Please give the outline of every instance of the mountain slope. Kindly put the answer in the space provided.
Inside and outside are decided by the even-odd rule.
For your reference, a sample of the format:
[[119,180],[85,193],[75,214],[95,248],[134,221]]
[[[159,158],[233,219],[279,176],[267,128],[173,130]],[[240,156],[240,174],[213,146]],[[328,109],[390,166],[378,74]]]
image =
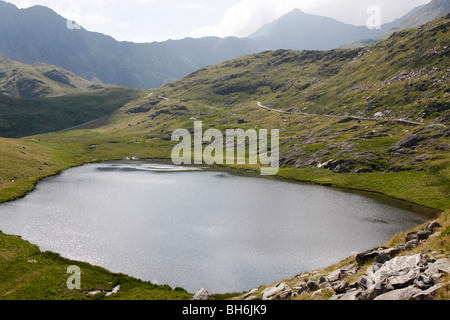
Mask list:
[[287,111],[321,115],[375,117],[379,115],[405,119],[417,122],[425,122],[436,119],[433,105],[448,106],[448,88],[447,90],[450,40],[448,33],[448,17],[418,28],[397,33],[382,43],[365,49],[349,50],[311,51],[295,51],[281,50],[265,52],[228,61],[215,67],[207,67],[162,88],[161,95],[178,99],[197,99],[208,103],[253,101],[258,100],[277,109]]
[[444,16],[450,12],[450,2],[447,0],[433,0],[427,5],[422,7],[410,17],[397,26],[396,30],[404,30],[417,27]]
[[418,7],[400,19],[397,20],[392,23],[384,26],[386,32],[376,37],[368,39],[363,39],[347,45],[342,46],[342,48],[359,48],[378,43],[390,37],[393,33],[404,30],[417,27],[444,16],[450,13],[450,2],[447,0],[432,0],[429,4]]
[[121,87],[112,87],[100,90],[91,90],[87,92],[68,95],[58,97],[26,99],[16,98],[11,97],[0,94],[0,137],[21,137],[30,135],[62,130],[80,125],[97,119],[105,116],[125,105],[127,103],[139,97],[143,94],[139,90]]
[[219,63],[245,55],[274,49],[317,50],[330,50],[359,40],[378,36],[404,20],[400,19],[384,26],[379,30],[371,30],[363,26],[354,26],[342,23],[330,18],[307,14],[297,9],[262,28],[248,38],[227,38],[209,37],[197,39],[188,38],[181,40],[173,40],[157,43],[136,44],[129,42],[119,42],[108,36],[83,29],[67,29],[67,21],[50,9],[42,6],[36,6],[26,9],[19,9],[11,4],[0,0],[0,53],[11,59],[30,64],[41,62],[57,66],[70,71],[85,79],[106,84],[112,84],[145,89],[150,88],[158,88],[203,67]]
[[[449,153],[450,106],[448,99],[449,37],[450,15],[421,27],[398,33],[380,44],[362,50],[300,51],[281,50],[242,57],[199,70],[119,109],[103,121],[82,130],[50,135],[40,138],[45,145],[56,146],[61,149],[90,150],[85,156],[91,159],[114,159],[127,157],[150,158],[170,158],[172,146],[171,133],[178,128],[193,130],[193,120],[203,120],[203,129],[214,128],[223,131],[230,128],[280,129],[281,168],[279,175],[287,178],[379,192],[434,208],[447,209],[450,205],[448,197],[450,176]],[[88,148],[92,145],[97,146],[93,151]]]
[[33,65],[28,65],[5,58],[0,55],[0,94],[8,95],[12,97],[21,98],[31,98],[55,96],[78,93],[103,88],[103,86],[97,84],[83,79],[68,71],[43,63],[37,63]]
[[198,39],[188,39],[156,43],[138,44],[127,42],[119,42],[110,37],[99,33],[89,32],[84,29],[67,29],[67,21],[50,9],[42,6],[36,6],[26,9],[19,9],[11,4],[0,1],[0,53],[8,58],[29,64],[43,62],[54,65],[70,71],[88,80],[100,80],[106,84],[113,84],[139,88],[148,88],[157,87],[181,77],[199,68],[250,53],[259,51],[255,43],[249,39],[227,38],[223,39],[213,37]]

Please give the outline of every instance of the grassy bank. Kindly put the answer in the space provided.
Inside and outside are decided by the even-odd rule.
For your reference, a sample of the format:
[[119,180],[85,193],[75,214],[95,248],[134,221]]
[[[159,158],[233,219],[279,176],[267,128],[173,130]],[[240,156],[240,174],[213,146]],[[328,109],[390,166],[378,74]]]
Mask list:
[[[115,274],[101,268],[84,263],[67,260],[54,253],[41,252],[38,247],[27,242],[16,236],[2,234],[0,236],[0,299],[118,299],[124,300],[131,299],[143,300],[147,299],[164,300],[190,299],[192,295],[179,288],[175,290],[167,286],[158,286],[120,274]],[[56,174],[65,169],[94,161],[121,159],[125,156],[136,156],[152,158],[168,158],[166,151],[169,147],[165,142],[148,149],[142,145],[125,144],[121,141],[110,141],[109,136],[100,137],[81,130],[77,135],[84,136],[82,140],[74,139],[74,133],[61,133],[66,136],[62,145],[47,140],[39,141],[39,136],[20,140],[0,139],[2,154],[1,176],[8,178],[2,180],[0,186],[1,202],[11,200],[25,195],[33,189],[36,183],[45,177]],[[448,196],[448,184],[442,183],[442,177],[434,175],[428,171],[391,173],[376,172],[360,175],[336,174],[331,171],[312,168],[306,169],[282,168],[279,173],[279,177],[292,181],[299,181],[381,193],[399,199],[405,200],[431,208],[443,210],[450,207]],[[69,276],[66,272],[69,265],[78,265],[82,270],[82,290],[67,290],[66,283]],[[119,283],[121,287],[119,294],[106,297],[104,293],[89,295],[92,291],[110,291]],[[241,166],[234,169],[247,170],[256,168]],[[95,139],[97,143],[94,148],[90,139]],[[231,297],[227,295],[215,297],[219,299]],[[122,140],[127,141],[129,137],[123,136]]]

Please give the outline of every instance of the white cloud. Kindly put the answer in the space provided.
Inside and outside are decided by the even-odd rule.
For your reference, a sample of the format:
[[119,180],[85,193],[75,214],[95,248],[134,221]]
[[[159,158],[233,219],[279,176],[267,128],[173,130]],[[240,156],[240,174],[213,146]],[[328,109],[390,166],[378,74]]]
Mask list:
[[343,22],[358,25],[365,25],[369,16],[367,9],[371,6],[375,5],[380,7],[382,23],[390,22],[397,18],[399,18],[417,6],[428,3],[432,0],[241,0],[226,11],[221,19],[217,24],[205,26],[191,32],[191,36],[199,37],[211,35],[224,36],[228,36],[232,35],[240,37],[248,36],[257,30],[265,24],[269,23],[296,8],[298,8],[308,13],[330,17]]
[[262,25],[277,18],[277,1],[267,0],[241,0],[226,11],[218,24],[205,26],[191,33],[191,36],[197,37],[213,35],[222,37],[229,36],[236,36],[241,37],[246,36],[255,31]]
[[184,5],[184,8],[190,10],[196,10],[203,9],[206,7],[203,4],[199,3],[188,3]]

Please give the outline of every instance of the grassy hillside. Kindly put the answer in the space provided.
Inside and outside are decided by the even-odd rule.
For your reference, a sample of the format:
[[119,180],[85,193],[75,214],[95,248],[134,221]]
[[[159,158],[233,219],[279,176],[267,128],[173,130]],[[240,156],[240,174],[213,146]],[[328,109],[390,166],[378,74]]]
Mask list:
[[[187,300],[193,296],[180,288],[173,289],[167,286],[160,286],[128,277],[122,274],[113,274],[102,268],[83,263],[71,261],[63,258],[56,254],[49,252],[41,252],[38,247],[22,240],[20,237],[5,235],[0,230],[0,300],[72,300],[77,299],[91,300],[108,299],[135,300]],[[82,270],[81,290],[68,290],[66,283],[70,276],[67,272],[68,266],[76,265]],[[120,284],[120,293],[107,298],[106,293],[111,291]],[[100,292],[96,294],[89,294],[96,291]]]
[[54,97],[104,88],[104,86],[81,78],[77,76],[73,73],[54,66],[43,63],[37,63],[33,65],[29,65],[8,59],[0,55],[0,94],[6,95],[17,98],[27,98]]
[[81,130],[28,138],[23,141],[36,142],[66,156],[72,162],[80,163],[135,156],[141,158],[170,158],[172,148],[171,131],[180,128],[193,128],[193,119],[203,120],[204,131],[210,126],[223,131],[228,128],[280,128],[281,168],[279,175],[285,178],[384,193],[390,196],[430,207],[444,210],[450,208],[449,149],[449,112],[448,91],[449,46],[448,27],[450,22],[448,16],[416,29],[396,34],[384,42],[361,51],[341,50],[318,52],[275,51],[247,56],[203,69],[129,103],[109,116]]
[[[380,44],[360,50],[335,50],[324,52],[276,51],[247,56],[203,69],[129,103],[103,119],[77,130],[16,139],[0,139],[0,202],[25,195],[39,179],[69,167],[86,163],[128,157],[169,159],[174,143],[170,141],[173,130],[180,128],[192,129],[194,120],[202,120],[204,128],[216,128],[222,131],[228,128],[280,129],[281,165],[279,178],[375,192],[444,211],[450,208],[449,115],[448,88],[450,15],[418,28],[398,33]],[[237,169],[256,170],[259,166],[235,165]]]
[[121,87],[110,87],[105,89],[93,90],[87,92],[52,98],[41,98],[27,99],[13,98],[6,96],[0,94],[0,136],[7,137],[19,137],[62,130],[76,126],[102,117],[107,115],[123,106],[127,103],[141,96],[143,93],[139,90]]

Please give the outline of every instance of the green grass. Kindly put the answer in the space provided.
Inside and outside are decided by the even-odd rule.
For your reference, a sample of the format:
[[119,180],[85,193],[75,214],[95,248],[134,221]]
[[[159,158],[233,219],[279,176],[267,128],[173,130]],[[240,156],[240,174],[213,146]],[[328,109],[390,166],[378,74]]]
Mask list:
[[[49,252],[41,252],[38,247],[16,236],[6,235],[0,232],[0,300],[77,300],[84,299],[91,300],[102,299],[113,300],[117,299],[124,300],[188,300],[193,296],[180,288],[173,289],[166,285],[155,285],[151,283],[138,280],[122,274],[114,274],[102,268],[85,263],[65,259],[57,254]],[[67,273],[68,266],[77,265],[81,270],[81,289],[68,290],[67,281],[71,275]],[[120,292],[107,298],[104,292],[110,292],[116,285],[120,285]],[[97,295],[90,295],[94,291],[103,291]]]
[[7,137],[20,137],[61,130],[79,125],[105,116],[120,108],[129,102],[140,97],[143,91],[128,88],[118,87],[110,87],[110,88],[52,98],[21,99],[8,97],[0,95],[0,136]]
[[85,92],[96,89],[105,88],[105,86],[83,79],[70,72],[57,67],[43,63],[38,63],[31,65],[8,59],[0,55],[0,93],[11,97],[20,98],[25,98],[54,97]]
[[[402,32],[379,44],[362,50],[334,50],[326,52],[286,51],[266,52],[229,61],[217,66],[208,67],[155,91],[153,96],[142,95],[97,122],[78,130],[26,137],[19,139],[0,139],[0,202],[9,201],[25,195],[32,190],[38,181],[68,168],[88,163],[132,157],[144,159],[169,159],[174,143],[170,141],[171,131],[181,128],[193,129],[193,117],[202,119],[204,129],[215,128],[223,131],[229,128],[279,129],[281,156],[284,166],[279,170],[278,178],[380,194],[430,208],[444,211],[450,208],[450,163],[447,130],[449,111],[445,109],[445,82],[438,82],[446,73],[449,65],[448,56],[432,50],[448,45],[448,19],[442,18],[423,28]],[[40,253],[34,247],[3,235],[5,246],[14,245],[17,250],[2,251],[2,257],[16,256],[25,258],[10,261],[0,284],[0,294],[5,298],[15,297],[27,299],[35,292],[38,299],[77,298],[88,298],[85,293],[64,292],[65,269],[68,262],[56,255]],[[119,281],[125,290],[116,297],[123,299],[166,299],[189,297],[184,291],[155,286],[121,275],[114,275],[83,264],[87,272],[86,290],[109,289]],[[348,173],[335,173],[331,170],[319,169],[316,164],[335,159],[355,162]],[[395,144],[411,134],[418,134],[422,140],[415,145],[398,150],[391,149]],[[89,104],[88,95],[72,99],[51,100],[69,103],[71,108],[77,108],[77,104]],[[277,109],[292,110],[292,114],[283,114],[258,108],[256,100]],[[229,166],[239,170],[259,170],[258,166]],[[46,263],[31,264],[23,260],[33,256]],[[420,93],[409,88],[426,83],[436,84],[423,87]],[[400,117],[419,122],[415,125],[397,122]],[[356,173],[356,168],[374,168],[372,173]],[[50,279],[52,286],[40,283],[42,277]],[[382,119],[372,117],[378,112],[384,112]],[[399,79],[401,72],[409,74],[409,78]],[[106,100],[94,101],[91,106],[100,105]],[[367,119],[347,118],[350,116],[371,118]],[[62,119],[61,114],[55,113],[57,119]],[[39,105],[34,100],[29,106]],[[406,171],[394,172],[399,167]],[[435,26],[444,26],[436,32]],[[165,100],[156,96],[170,98]]]

